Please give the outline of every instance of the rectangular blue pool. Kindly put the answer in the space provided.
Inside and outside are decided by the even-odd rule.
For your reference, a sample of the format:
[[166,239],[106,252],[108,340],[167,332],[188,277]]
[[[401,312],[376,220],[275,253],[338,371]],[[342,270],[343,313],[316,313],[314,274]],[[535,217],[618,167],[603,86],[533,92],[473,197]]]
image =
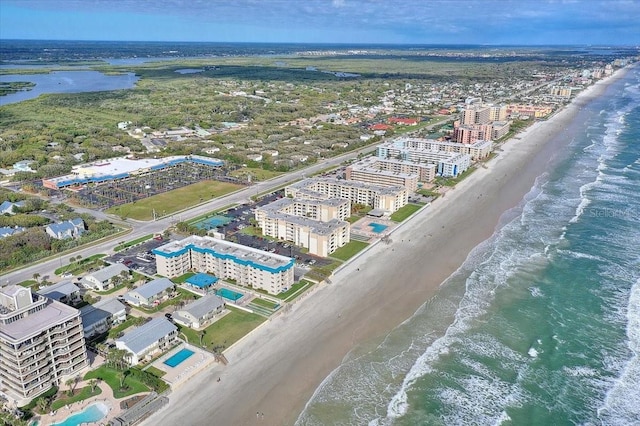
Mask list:
[[194,354],[194,351],[187,349],[183,349],[178,352],[163,362],[164,364],[169,366],[173,368],[177,366]]
[[216,295],[225,298],[234,302],[243,297],[245,295],[244,294],[237,292],[225,288],[221,288],[216,291]]

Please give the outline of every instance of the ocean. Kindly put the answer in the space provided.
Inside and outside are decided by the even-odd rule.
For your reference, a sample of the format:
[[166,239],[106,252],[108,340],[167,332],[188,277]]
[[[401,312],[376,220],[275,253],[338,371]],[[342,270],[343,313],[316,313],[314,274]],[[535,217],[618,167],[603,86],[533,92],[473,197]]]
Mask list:
[[637,66],[607,88],[605,94],[585,105],[565,131],[555,137],[569,139],[518,206],[504,214],[493,236],[473,250],[465,262],[418,311],[384,338],[355,348],[318,388],[297,420],[297,425],[635,425],[640,425],[640,224],[640,71]]

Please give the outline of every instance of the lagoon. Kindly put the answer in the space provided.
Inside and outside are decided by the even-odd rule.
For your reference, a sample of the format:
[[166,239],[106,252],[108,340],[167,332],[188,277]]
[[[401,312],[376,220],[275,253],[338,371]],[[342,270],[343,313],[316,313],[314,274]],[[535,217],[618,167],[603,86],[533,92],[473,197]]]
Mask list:
[[42,94],[55,93],[72,93],[106,91],[126,89],[129,89],[134,87],[139,78],[133,73],[126,73],[118,75],[109,75],[96,71],[82,70],[84,71],[56,71],[45,74],[0,75],[0,82],[31,82],[36,85],[30,90],[17,92],[0,97],[0,106],[35,98]]

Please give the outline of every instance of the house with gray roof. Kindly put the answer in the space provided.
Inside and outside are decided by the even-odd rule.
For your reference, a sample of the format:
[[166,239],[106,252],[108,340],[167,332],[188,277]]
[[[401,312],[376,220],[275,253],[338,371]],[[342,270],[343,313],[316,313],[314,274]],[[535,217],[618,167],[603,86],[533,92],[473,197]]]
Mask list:
[[164,317],[157,317],[143,325],[134,329],[115,341],[116,348],[129,352],[129,360],[132,365],[136,365],[146,357],[151,358],[154,354],[168,350],[176,342],[178,334],[178,328]]
[[157,303],[171,292],[175,284],[166,278],[160,278],[151,281],[125,294],[123,298],[125,302],[135,306],[150,307]]
[[85,306],[80,309],[80,313],[82,321],[85,338],[107,332],[113,326],[121,323],[126,320],[126,306],[115,299],[104,299],[94,304]]
[[77,218],[63,222],[56,223],[45,226],[45,232],[53,238],[60,240],[70,238],[78,238],[81,234],[85,232],[85,225],[84,221],[80,218]]
[[73,306],[81,302],[82,300],[80,289],[77,285],[70,281],[61,281],[61,282],[45,287],[40,288],[37,293],[48,298]]
[[14,203],[9,201],[5,201],[0,204],[0,215],[9,214],[7,215],[12,215],[16,213],[15,208],[19,208],[24,206],[24,202],[23,201],[19,201]]
[[125,266],[119,263],[115,263],[85,276],[82,282],[85,286],[92,288],[99,291],[103,291],[111,287],[113,283],[113,278],[117,276],[121,276],[124,271],[128,276],[131,271]]
[[177,311],[172,315],[172,319],[179,324],[195,329],[199,329],[208,325],[219,315],[224,311],[225,305],[223,299],[213,294],[209,294],[188,304],[183,308]]
[[15,226],[17,227],[0,227],[0,238],[4,238],[21,232],[25,231],[24,227]]

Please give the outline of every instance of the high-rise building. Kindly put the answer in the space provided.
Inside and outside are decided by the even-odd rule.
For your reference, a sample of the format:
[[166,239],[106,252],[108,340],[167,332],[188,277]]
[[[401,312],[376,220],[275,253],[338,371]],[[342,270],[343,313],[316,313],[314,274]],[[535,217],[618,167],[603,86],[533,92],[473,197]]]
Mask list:
[[57,301],[32,293],[29,288],[13,285],[0,288],[0,392],[19,406],[23,406],[55,385],[60,385],[67,378],[72,376],[87,366],[87,355],[80,311]]

